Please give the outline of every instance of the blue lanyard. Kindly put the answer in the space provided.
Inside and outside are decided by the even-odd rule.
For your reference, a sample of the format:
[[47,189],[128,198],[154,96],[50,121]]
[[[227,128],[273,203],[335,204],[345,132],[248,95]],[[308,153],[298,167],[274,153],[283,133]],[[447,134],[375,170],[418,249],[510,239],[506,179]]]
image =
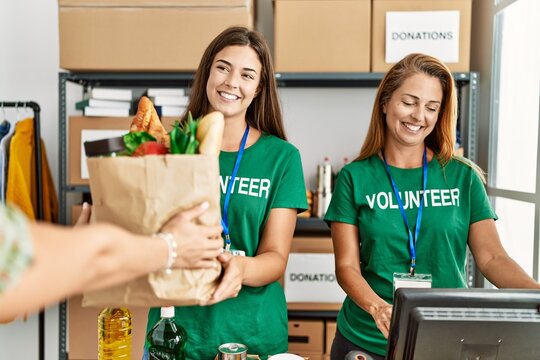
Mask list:
[[246,129],[242,138],[240,146],[233,171],[228,183],[226,194],[224,202],[223,215],[221,221],[221,223],[225,237],[226,246],[226,250],[230,250],[230,245],[231,243],[229,234],[228,213],[229,202],[232,189],[239,167],[240,163],[245,147],[249,131],[249,125],[247,125]]
[[408,232],[409,242],[409,247],[411,259],[410,274],[415,275],[416,259],[416,243],[418,239],[422,217],[424,199],[427,183],[427,157],[426,148],[424,148],[423,157],[423,191],[420,199],[420,203],[416,219],[415,235],[413,236],[405,212],[400,194],[394,180],[391,175],[389,166],[384,155],[384,149],[382,153],[386,171],[390,179],[394,193],[397,199],[400,211]]

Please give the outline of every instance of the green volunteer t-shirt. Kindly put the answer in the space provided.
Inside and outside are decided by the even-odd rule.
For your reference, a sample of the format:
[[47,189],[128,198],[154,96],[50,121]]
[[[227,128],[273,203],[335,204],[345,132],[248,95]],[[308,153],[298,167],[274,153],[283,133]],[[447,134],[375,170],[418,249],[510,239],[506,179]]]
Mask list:
[[[377,155],[364,160],[347,164],[340,173],[325,220],[347,223],[358,227],[360,247],[360,265],[362,274],[373,290],[388,303],[393,303],[393,272],[408,272],[410,265],[408,233],[383,162]],[[496,218],[481,180],[477,173],[469,166],[453,158],[443,169],[435,157],[428,163],[428,174],[421,226],[416,245],[416,273],[433,275],[432,288],[466,288],[466,251],[469,228],[472,223],[485,219]],[[358,306],[347,296],[337,318],[338,329],[350,341],[369,351],[382,355],[386,352],[386,340],[376,326],[372,317]],[[411,169],[402,169],[390,166],[390,171],[400,193],[408,220],[413,234],[422,190],[422,167]]]
[[[245,251],[246,256],[255,256],[270,212],[274,208],[291,208],[301,210],[307,209],[307,201],[300,154],[294,146],[283,140],[271,135],[263,134],[255,144],[245,149],[231,193],[228,211],[228,220],[232,249]],[[188,359],[205,360],[214,359],[220,344],[235,342],[246,345],[250,354],[259,354],[263,359],[268,355],[287,352],[288,342],[287,308],[283,289],[277,281],[261,287],[243,286],[237,298],[229,299],[212,306],[202,307],[196,306],[175,308],[175,319],[186,329],[188,336],[186,355]],[[238,152],[220,152],[220,176],[221,202],[222,208],[227,187]],[[158,308],[152,308],[149,313],[148,330],[159,320],[160,313]]]

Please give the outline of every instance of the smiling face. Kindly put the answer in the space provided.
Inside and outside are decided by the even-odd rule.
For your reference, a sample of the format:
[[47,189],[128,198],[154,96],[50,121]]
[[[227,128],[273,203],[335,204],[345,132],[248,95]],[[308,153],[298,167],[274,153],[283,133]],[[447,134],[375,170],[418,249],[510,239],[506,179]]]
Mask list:
[[223,112],[226,120],[234,118],[240,118],[244,120],[247,110],[249,106],[257,95],[260,83],[261,71],[262,66],[257,54],[250,46],[238,46],[227,46],[217,53],[213,61],[206,87],[207,96],[212,110]]
[[386,146],[390,142],[394,145],[412,147],[418,146],[423,148],[425,139],[433,130],[438,118],[443,96],[443,91],[439,79],[422,73],[418,73],[406,79],[403,83],[392,95],[388,102],[383,105],[383,111],[386,116]]

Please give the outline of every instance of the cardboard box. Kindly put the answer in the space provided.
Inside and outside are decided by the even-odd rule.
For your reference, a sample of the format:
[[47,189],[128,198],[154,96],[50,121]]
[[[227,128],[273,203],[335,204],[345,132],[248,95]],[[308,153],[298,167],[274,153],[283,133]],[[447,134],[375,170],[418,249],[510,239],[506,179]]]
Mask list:
[[[68,183],[71,185],[85,185],[89,184],[86,162],[86,157],[84,153],[83,142],[118,136],[129,132],[129,128],[133,117],[116,117],[112,118],[106,117],[94,117],[72,116],[68,120],[69,134],[68,154],[69,158],[69,170]],[[177,118],[173,117],[165,117],[161,119],[166,130],[170,131]]]
[[[97,327],[100,308],[81,307],[82,295],[71,297],[68,301],[68,352],[70,360],[93,360],[97,359],[98,351],[98,331]],[[146,329],[148,308],[138,307],[129,307],[132,314],[132,340],[131,359],[141,359],[143,354],[144,340],[146,333]]]
[[254,9],[253,0],[59,0],[60,67],[68,70],[79,71],[192,71],[196,69],[204,50],[213,38],[226,28],[233,25],[240,25],[254,28]]
[[289,320],[288,324],[289,342],[289,347],[288,352],[298,354],[303,356],[306,353],[316,353],[322,355],[324,348],[324,320]]
[[275,63],[276,71],[281,72],[368,72],[370,68],[370,18],[371,0],[276,0],[274,22]]
[[[447,62],[446,63],[452,72],[468,72],[470,68],[471,13],[472,4],[471,0],[373,0],[372,33],[371,71],[376,72],[385,72],[389,70],[394,63],[386,63],[386,12],[421,12],[420,16],[427,11],[459,11],[459,42],[457,51],[458,53],[458,62],[453,63]],[[432,42],[426,41],[421,44],[410,42],[409,52],[419,52],[430,53],[430,51],[440,51],[440,49],[433,50],[436,47],[440,48],[441,44],[447,43],[441,40]],[[415,31],[411,30],[412,35],[422,33],[422,26],[426,26],[426,33],[432,30],[428,22],[418,21],[414,23]],[[427,44],[432,44],[432,49],[415,49],[414,46],[423,46]],[[429,39],[443,39],[442,35],[427,37]],[[425,36],[418,36],[419,39],[426,39]],[[403,25],[404,29],[408,29],[407,25]],[[404,40],[408,37],[402,37]]]
[[284,285],[285,295],[288,303],[303,303],[307,302],[328,303],[333,304],[342,303],[346,296],[345,293],[339,285],[335,273],[335,265],[334,254],[296,253],[290,253],[284,277]]
[[333,254],[333,245],[331,237],[327,236],[294,236],[291,247],[291,253],[324,253]]
[[[333,260],[333,247],[331,237],[294,237],[292,243],[288,266],[282,282],[287,297],[287,305],[289,310],[320,310],[337,311],[341,308],[342,300],[334,302],[329,302],[324,298],[330,294],[333,298],[335,294],[344,294],[335,279]],[[304,270],[308,271],[307,267],[304,267],[304,263],[298,263],[304,261],[317,264],[317,271],[321,270],[322,263],[320,258],[317,257],[321,255],[325,256],[323,260],[326,265],[323,276],[326,281],[314,282],[302,282],[298,276],[292,278],[294,269],[300,265]],[[307,291],[315,291],[315,294],[306,295],[306,301],[297,300],[298,290],[302,286],[300,293],[304,292],[306,283],[312,289]],[[306,274],[299,274],[304,278]]]
[[332,321],[328,320],[326,321],[325,340],[325,354],[329,356],[331,351],[332,344],[335,337],[336,332],[337,328],[337,324],[336,321]]
[[318,353],[304,352],[300,354],[304,359],[305,360],[322,360],[326,359],[324,357],[325,355]]

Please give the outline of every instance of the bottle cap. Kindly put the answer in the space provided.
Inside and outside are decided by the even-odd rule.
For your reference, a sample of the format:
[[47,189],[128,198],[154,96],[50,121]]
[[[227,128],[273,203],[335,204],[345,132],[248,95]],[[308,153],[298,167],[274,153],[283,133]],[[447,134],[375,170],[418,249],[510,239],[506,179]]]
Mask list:
[[161,317],[164,318],[173,318],[174,316],[175,311],[174,310],[174,306],[170,306],[168,307],[161,307]]

